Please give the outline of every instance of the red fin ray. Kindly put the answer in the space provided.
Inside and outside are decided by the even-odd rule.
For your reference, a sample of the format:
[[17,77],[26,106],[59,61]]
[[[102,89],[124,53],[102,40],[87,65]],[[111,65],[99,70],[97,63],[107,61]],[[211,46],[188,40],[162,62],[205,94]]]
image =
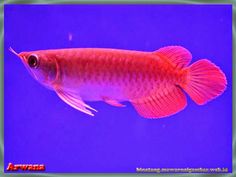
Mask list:
[[224,92],[225,88],[226,88],[227,82],[226,78],[224,74],[220,69],[220,68],[208,60],[206,59],[202,59],[192,64],[189,68],[189,72],[187,76],[187,83],[184,85],[182,85],[183,88],[197,104],[201,105],[215,98]]
[[182,68],[187,66],[190,62],[192,58],[192,56],[190,52],[186,49],[184,47],[178,46],[168,46],[166,47],[160,48],[159,50],[155,51],[155,53],[160,54],[164,56],[173,64],[174,64],[178,67]]
[[181,89],[175,86],[171,86],[173,87],[168,88],[164,91],[159,93],[157,93],[145,98],[141,98],[136,100],[131,101],[135,108],[141,116],[142,116],[146,118],[159,118],[166,117],[170,115],[174,114],[185,108],[186,104],[187,104],[185,95],[184,94]]
[[80,111],[89,115],[94,116],[94,114],[89,110],[92,110],[96,112],[98,111],[95,109],[83,102],[79,95],[74,95],[70,93],[68,93],[62,90],[58,89],[56,90],[55,90],[58,96],[65,102],[72,107]]

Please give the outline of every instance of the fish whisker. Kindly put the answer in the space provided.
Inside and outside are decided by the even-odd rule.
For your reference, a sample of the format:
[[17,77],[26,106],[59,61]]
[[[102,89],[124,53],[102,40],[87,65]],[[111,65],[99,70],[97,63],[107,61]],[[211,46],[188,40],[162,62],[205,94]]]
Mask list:
[[11,47],[9,47],[9,51],[10,51],[14,54],[19,57],[19,54]]

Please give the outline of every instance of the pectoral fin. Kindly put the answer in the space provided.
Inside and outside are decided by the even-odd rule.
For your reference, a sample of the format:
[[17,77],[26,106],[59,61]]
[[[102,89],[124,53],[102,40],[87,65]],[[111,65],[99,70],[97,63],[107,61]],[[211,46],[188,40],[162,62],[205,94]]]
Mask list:
[[78,95],[74,95],[63,91],[64,90],[56,90],[57,95],[65,102],[74,108],[80,111],[89,115],[94,116],[94,114],[89,110],[92,110],[96,112],[97,112],[97,110],[91,107],[82,101],[82,100]]
[[124,107],[126,106],[120,103],[116,100],[108,98],[109,97],[102,97],[103,101],[107,103],[108,104],[112,105],[113,106],[120,107]]

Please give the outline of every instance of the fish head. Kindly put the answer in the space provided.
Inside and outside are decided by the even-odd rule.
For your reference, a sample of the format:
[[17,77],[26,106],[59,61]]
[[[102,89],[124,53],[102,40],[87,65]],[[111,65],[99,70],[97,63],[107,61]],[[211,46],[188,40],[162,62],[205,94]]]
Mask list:
[[58,75],[57,63],[56,58],[49,54],[44,52],[45,51],[38,51],[26,52],[16,53],[11,47],[9,50],[19,57],[23,63],[24,65],[32,76],[35,79],[40,83],[49,88],[52,88],[53,86],[53,82],[54,84],[57,79]]

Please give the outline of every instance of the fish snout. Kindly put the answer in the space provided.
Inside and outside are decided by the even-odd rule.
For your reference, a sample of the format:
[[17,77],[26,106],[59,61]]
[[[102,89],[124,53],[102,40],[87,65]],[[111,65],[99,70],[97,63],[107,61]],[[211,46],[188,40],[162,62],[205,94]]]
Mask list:
[[18,56],[25,64],[27,61],[27,57],[24,52],[20,53]]
[[18,53],[11,47],[9,47],[9,51],[11,52],[19,58],[24,62],[26,62],[27,59],[26,54],[25,52]]

